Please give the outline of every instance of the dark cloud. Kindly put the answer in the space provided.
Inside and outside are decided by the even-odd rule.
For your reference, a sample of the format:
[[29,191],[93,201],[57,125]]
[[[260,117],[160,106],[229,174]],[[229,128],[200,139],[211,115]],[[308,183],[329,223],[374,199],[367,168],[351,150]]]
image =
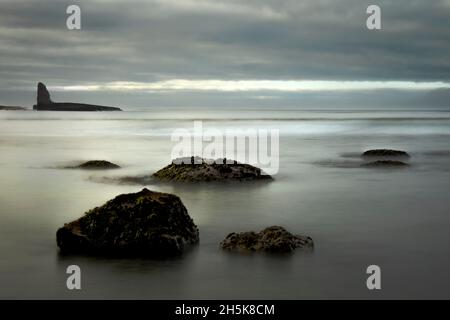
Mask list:
[[[2,103],[26,103],[13,94],[33,91],[37,81],[43,81],[51,86],[78,85],[117,81],[133,81],[144,82],[171,79],[223,79],[290,80],[294,79],[321,80],[367,80],[450,81],[450,0],[420,1],[413,0],[377,1],[382,10],[382,31],[370,31],[365,28],[366,8],[373,1],[347,0],[318,0],[314,1],[280,0],[221,1],[217,0],[176,0],[130,1],[108,0],[89,1],[31,0],[2,0],[0,4],[0,82]],[[68,31],[65,26],[66,6],[78,3],[82,9],[82,31]],[[205,96],[208,102],[222,95],[184,94],[184,99],[198,99]],[[301,96],[277,93],[281,98],[291,102]],[[100,103],[106,103],[101,93],[93,93],[88,95]],[[253,100],[250,94],[238,94],[236,99],[241,98],[248,102]],[[131,104],[140,105],[143,99],[128,96]],[[163,93],[154,98],[164,100]]]

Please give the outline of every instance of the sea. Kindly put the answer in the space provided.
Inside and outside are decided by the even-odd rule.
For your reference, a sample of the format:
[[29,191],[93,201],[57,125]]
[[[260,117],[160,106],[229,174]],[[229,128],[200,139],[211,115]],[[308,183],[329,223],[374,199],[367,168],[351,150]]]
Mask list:
[[[227,107],[152,107],[121,112],[76,112],[0,111],[0,299],[414,299],[450,299],[450,108],[366,107]],[[144,188],[178,195],[200,230],[200,243],[177,257],[160,259],[99,257],[60,254],[56,242],[56,232],[58,228],[120,194],[140,191]],[[149,181],[140,184],[123,182],[120,177],[149,175],[168,164],[175,144],[171,136],[176,129],[192,129],[196,121],[221,132],[231,129],[277,130],[279,134],[279,166],[270,183],[169,184]],[[219,244],[230,232],[257,231],[271,225],[281,225],[292,233],[313,237],[314,250],[277,255],[261,253],[242,254],[221,251]],[[409,166],[398,168],[373,168],[361,166],[361,152],[376,148],[405,149],[410,155]],[[122,169],[90,171],[64,168],[92,159],[108,160],[120,165]],[[81,290],[67,289],[67,267],[75,264],[81,269]],[[368,266],[379,266],[381,288],[370,290],[367,285]]]

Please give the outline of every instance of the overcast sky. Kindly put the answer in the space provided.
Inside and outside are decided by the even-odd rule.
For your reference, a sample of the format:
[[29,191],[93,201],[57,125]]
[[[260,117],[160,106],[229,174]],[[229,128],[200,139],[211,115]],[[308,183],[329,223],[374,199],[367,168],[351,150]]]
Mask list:
[[[85,102],[134,107],[157,105],[292,105],[351,104],[355,105],[398,104],[450,105],[450,0],[394,0],[390,1],[340,0],[239,0],[159,0],[137,1],[107,0],[73,1],[49,0],[0,0],[0,104],[31,106],[35,101],[36,83],[41,80],[50,88],[53,100],[60,101]],[[76,3],[81,7],[82,31],[69,31],[66,27],[66,7]],[[382,11],[382,30],[372,31],[366,28],[366,10],[369,4],[378,4]]]

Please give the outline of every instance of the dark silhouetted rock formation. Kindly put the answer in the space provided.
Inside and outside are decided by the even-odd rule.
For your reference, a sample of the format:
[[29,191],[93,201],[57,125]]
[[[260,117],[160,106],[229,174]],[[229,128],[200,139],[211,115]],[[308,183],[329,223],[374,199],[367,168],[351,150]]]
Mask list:
[[361,156],[366,160],[371,162],[365,162],[360,165],[364,167],[379,168],[386,168],[405,167],[410,165],[405,162],[398,160],[400,159],[402,160],[409,159],[410,156],[407,152],[399,150],[383,149],[375,149],[369,150],[364,152]]
[[404,151],[387,149],[372,149],[374,150],[369,150],[364,152],[361,157],[409,157],[408,153]]
[[198,157],[190,158],[181,158],[173,160],[171,164],[161,169],[152,175],[155,178],[161,181],[176,182],[210,182],[215,181],[219,182],[226,181],[243,181],[266,180],[272,180],[271,176],[266,174],[260,169],[251,165],[238,163],[230,159],[229,163],[224,163],[223,159],[216,161]]
[[60,103],[52,102],[50,95],[46,87],[43,83],[39,82],[37,89],[37,104],[33,106],[33,110],[44,111],[121,111],[120,108],[95,105],[78,103],[68,103],[64,102]]
[[310,237],[304,236],[294,235],[290,233],[282,227],[278,226],[271,226],[257,233],[253,232],[231,233],[220,243],[221,248],[225,250],[242,252],[257,251],[276,253],[285,253],[294,251],[296,248],[309,249],[313,249],[313,241]]
[[70,168],[89,169],[95,170],[106,169],[116,169],[120,168],[120,166],[111,162],[103,160],[91,160],[86,162],[79,165],[72,167],[68,167]]
[[184,250],[186,246],[198,243],[199,239],[199,231],[179,197],[171,194],[154,192],[144,188],[141,192],[120,195],[109,201],[102,206],[90,210],[81,218],[65,225],[57,231],[57,243],[62,253],[85,253],[92,254],[133,255],[155,257],[179,254]]
[[38,84],[37,91],[37,105],[48,105],[53,103],[50,98],[50,95],[46,87],[43,83],[39,82]]

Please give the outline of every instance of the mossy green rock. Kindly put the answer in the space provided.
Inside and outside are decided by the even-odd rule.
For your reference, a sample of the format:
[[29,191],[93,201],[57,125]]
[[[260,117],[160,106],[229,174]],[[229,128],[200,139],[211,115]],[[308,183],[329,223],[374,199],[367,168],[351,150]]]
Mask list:
[[144,188],[141,192],[120,195],[101,206],[88,211],[83,217],[65,225],[57,231],[57,243],[62,253],[79,253],[139,255],[146,256],[160,256],[178,254],[182,252],[186,246],[198,243],[199,239],[199,231],[179,197],[171,194],[154,192]]

